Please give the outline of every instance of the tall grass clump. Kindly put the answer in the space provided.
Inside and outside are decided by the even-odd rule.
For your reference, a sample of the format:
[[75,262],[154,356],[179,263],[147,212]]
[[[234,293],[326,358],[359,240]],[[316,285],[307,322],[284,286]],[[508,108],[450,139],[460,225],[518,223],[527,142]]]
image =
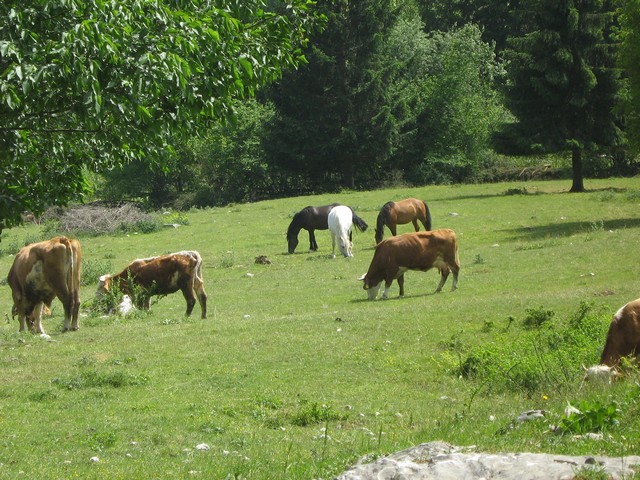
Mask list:
[[591,304],[582,302],[574,314],[562,320],[556,319],[553,311],[543,307],[527,309],[525,318],[520,322],[510,320],[508,326],[501,330],[495,328],[490,329],[491,339],[465,352],[465,356],[459,355],[460,364],[452,370],[454,374],[470,381],[482,382],[488,392],[518,392],[529,396],[546,389],[555,389],[562,385],[573,385],[582,370],[582,365],[593,364],[597,359],[597,355],[602,347],[602,340],[606,335],[609,320],[594,312]]

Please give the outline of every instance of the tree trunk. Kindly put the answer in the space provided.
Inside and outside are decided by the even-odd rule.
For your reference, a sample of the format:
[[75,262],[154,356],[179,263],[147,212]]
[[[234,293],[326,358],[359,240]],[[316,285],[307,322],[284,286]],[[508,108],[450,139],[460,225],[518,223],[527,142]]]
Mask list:
[[583,174],[582,167],[582,150],[578,147],[572,147],[572,172],[573,182],[571,187],[570,192],[584,192]]
[[355,173],[354,164],[353,160],[349,159],[344,161],[343,168],[343,186],[350,189],[355,189]]

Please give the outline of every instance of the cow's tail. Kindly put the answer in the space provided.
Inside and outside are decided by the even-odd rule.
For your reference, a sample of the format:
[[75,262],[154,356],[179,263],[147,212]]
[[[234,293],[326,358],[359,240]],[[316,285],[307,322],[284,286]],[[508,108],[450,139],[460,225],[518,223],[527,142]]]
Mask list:
[[353,211],[352,209],[353,215],[353,223],[358,230],[362,232],[366,231],[367,227],[368,229],[368,224],[361,218],[357,216]]
[[78,268],[76,255],[72,245],[68,238],[63,236],[59,238],[60,243],[61,243],[65,246],[67,255],[67,268],[66,285],[69,292],[77,291],[80,285],[76,285],[76,277],[75,273],[77,268]]
[[423,201],[424,206],[425,210],[425,227],[427,231],[431,231],[432,229],[432,220],[430,210],[427,205],[425,201]]
[[203,283],[202,268],[202,263],[203,263],[201,255],[197,251],[193,251],[192,253],[194,258],[196,259],[195,274],[196,279],[202,284]]

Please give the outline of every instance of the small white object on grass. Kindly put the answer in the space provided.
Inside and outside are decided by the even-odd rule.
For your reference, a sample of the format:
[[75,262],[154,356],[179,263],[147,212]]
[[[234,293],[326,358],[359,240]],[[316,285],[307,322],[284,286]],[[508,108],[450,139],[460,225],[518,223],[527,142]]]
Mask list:
[[125,294],[123,297],[122,302],[119,304],[118,309],[119,314],[123,316],[126,316],[135,309],[135,308],[130,297],[129,296]]

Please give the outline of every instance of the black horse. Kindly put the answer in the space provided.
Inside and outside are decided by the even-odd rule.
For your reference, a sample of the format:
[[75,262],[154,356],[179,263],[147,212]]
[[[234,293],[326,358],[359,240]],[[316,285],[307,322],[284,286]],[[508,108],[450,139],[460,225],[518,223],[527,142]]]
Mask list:
[[[315,230],[328,230],[328,215],[332,208],[341,204],[335,203],[332,204],[318,207],[308,206],[295,214],[288,228],[287,233],[288,251],[291,255],[295,250],[298,244],[298,234],[301,229],[306,229],[309,233],[310,251],[317,251],[318,247],[315,237]],[[353,212],[353,223],[360,231],[364,232],[368,227],[367,223]]]

